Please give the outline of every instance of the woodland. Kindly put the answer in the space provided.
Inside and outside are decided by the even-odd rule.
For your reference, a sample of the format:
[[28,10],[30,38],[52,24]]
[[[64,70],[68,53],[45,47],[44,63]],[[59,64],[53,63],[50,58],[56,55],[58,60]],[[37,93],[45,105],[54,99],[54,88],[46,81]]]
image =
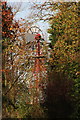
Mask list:
[[[22,18],[18,21],[14,20],[14,17],[16,13],[17,13],[19,9],[13,11],[13,7],[8,5],[7,2],[0,2],[0,4],[2,7],[1,12],[2,10],[2,71],[2,85],[2,119],[9,119],[13,118],[20,119],[29,119],[29,120],[33,118],[38,119],[38,118],[43,119],[43,118],[48,119],[61,119],[65,120],[67,118],[75,119],[79,120],[80,116],[80,44],[79,31],[80,23],[79,25],[80,15],[80,2],[55,2],[51,1],[49,2],[45,2],[40,4],[34,3],[31,9],[35,10],[34,11],[33,15],[30,16],[33,21],[33,22],[29,22],[29,20],[22,19]],[[32,72],[34,64],[34,61],[32,61],[32,53],[36,50],[32,51],[31,47],[33,43],[26,43],[25,37],[24,36],[25,32],[33,23],[35,21],[41,21],[41,20],[45,22],[46,20],[49,24],[49,29],[48,27],[47,32],[49,35],[49,39],[51,42],[47,47],[45,40],[43,43],[43,47],[44,55],[46,55],[47,59],[45,60],[46,74],[43,72],[41,77],[42,79],[41,83],[42,98],[39,102],[38,104],[30,104],[30,94],[29,85],[32,78]],[[1,43],[0,41],[0,45],[1,47]],[[49,57],[47,57],[48,55],[49,53]]]

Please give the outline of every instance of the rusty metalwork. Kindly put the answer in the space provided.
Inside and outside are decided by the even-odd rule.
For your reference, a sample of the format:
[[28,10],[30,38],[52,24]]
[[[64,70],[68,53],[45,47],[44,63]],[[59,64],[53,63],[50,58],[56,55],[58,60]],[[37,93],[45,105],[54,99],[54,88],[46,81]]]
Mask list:
[[[45,82],[44,78],[46,74],[46,69],[44,63],[45,65],[45,58],[47,57],[44,56],[42,51],[41,50],[41,42],[40,44],[41,39],[41,35],[38,33],[39,34],[35,34],[34,40],[36,41],[36,45],[34,46],[36,46],[35,50],[36,48],[35,54],[36,55],[32,57],[34,62],[33,68],[32,71],[33,76],[30,82],[29,90],[30,98],[30,103],[28,104],[39,104],[41,100],[43,100],[42,92],[43,90],[41,89],[44,89],[46,85]],[[39,30],[38,31],[39,33]],[[33,32],[32,33],[33,35]]]

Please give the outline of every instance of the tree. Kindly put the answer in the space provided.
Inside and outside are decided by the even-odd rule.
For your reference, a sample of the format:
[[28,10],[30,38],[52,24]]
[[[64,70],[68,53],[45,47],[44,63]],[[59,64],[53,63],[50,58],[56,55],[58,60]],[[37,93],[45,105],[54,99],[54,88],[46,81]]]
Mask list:
[[[2,42],[2,60],[3,58],[2,65],[2,79],[3,95],[3,117],[16,117],[16,112],[14,112],[14,108],[15,110],[17,109],[16,102],[19,98],[18,99],[18,95],[19,97],[22,91],[22,96],[24,93],[22,87],[20,91],[20,87],[23,86],[24,86],[25,90],[26,89],[24,84],[23,84],[26,80],[24,76],[26,75],[26,70],[25,66],[27,67],[28,63],[29,64],[28,60],[29,58],[27,53],[26,52],[26,44],[24,38],[24,36],[22,36],[23,33],[26,28],[24,29],[23,30],[24,21],[22,18],[22,24],[18,23],[18,22],[13,20],[14,16],[12,11],[12,7],[8,6],[6,2],[2,2],[2,34],[3,41]],[[23,82],[20,81],[24,80],[23,81]],[[26,59],[27,61],[24,60]],[[22,55],[23,53],[23,57]],[[27,84],[26,85],[27,87]]]
[[[55,74],[53,73],[55,70],[58,74],[64,73],[63,74],[69,79],[69,82],[74,82],[71,88],[73,90],[69,90],[72,92],[69,92],[70,96],[73,96],[73,98],[71,98],[72,102],[71,103],[68,99],[67,101],[72,105],[72,109],[74,110],[73,114],[67,117],[79,118],[80,113],[79,112],[79,96],[80,98],[79,91],[79,85],[80,73],[79,68],[80,60],[79,58],[80,54],[79,52],[80,48],[79,33],[79,20],[78,7],[79,3],[71,2],[73,3],[63,3],[65,2],[55,5],[58,6],[59,11],[56,16],[55,16],[49,21],[50,25],[50,29],[48,29],[48,31],[50,34],[50,38],[52,45],[52,51],[53,51],[51,55],[50,62],[49,62],[51,70],[50,72],[51,72],[51,74]],[[56,85],[56,80],[55,81],[54,79],[55,75],[54,75],[52,79],[55,83]],[[57,87],[59,87],[61,83],[60,80]],[[64,77],[62,74],[61,79],[65,78]],[[68,80],[65,79],[65,83],[66,82],[68,82]],[[56,79],[57,79],[58,76],[56,76]],[[68,85],[66,83],[63,84],[66,85],[64,84]],[[55,101],[53,100],[52,100],[53,102]],[[53,90],[54,92],[54,87]],[[78,76],[77,74],[78,72]],[[48,76],[50,77],[50,75]],[[50,80],[50,78],[48,79]],[[50,91],[49,92],[50,94]]]
[[[10,105],[14,108],[16,108],[12,100],[10,99],[12,98],[10,94],[9,93],[7,97],[5,94],[6,92],[9,88],[13,81],[14,72],[12,65],[13,67],[13,59],[12,50],[13,44],[15,40],[15,33],[12,28],[13,24],[13,15],[12,8],[8,6],[6,2],[2,2],[2,39],[3,37],[2,46],[2,61],[3,59],[2,64],[2,79],[3,95],[3,115],[5,111],[6,114],[4,115],[6,116],[10,113],[6,112],[6,109],[8,109],[7,105]],[[12,68],[10,68],[11,66]],[[13,70],[13,74],[12,72]]]
[[[52,18],[55,20],[50,20],[51,28],[48,32],[51,34],[50,39],[52,39],[52,44],[54,45],[58,39],[64,39],[65,42],[69,45],[73,44],[71,43],[75,41],[76,41],[79,36],[78,33],[78,19],[79,21],[78,14],[78,9],[77,11],[78,7],[78,3],[67,3],[69,4],[65,3],[61,3],[63,4],[59,3],[61,4],[59,5],[58,6],[59,11],[55,17]],[[64,38],[61,38],[62,37]]]

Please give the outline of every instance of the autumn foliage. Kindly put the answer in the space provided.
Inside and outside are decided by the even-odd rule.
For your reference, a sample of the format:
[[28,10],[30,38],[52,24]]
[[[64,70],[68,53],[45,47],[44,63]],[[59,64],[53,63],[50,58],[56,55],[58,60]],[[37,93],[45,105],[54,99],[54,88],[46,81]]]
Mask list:
[[[11,29],[13,17],[13,13],[12,12],[11,7],[7,7],[7,3],[6,2],[2,2],[2,37],[5,38],[5,37],[10,38],[12,37],[11,32],[12,29]],[[7,23],[7,24],[6,25],[6,23]]]
[[[59,117],[64,118],[79,118],[80,113],[79,112],[80,109],[79,104],[79,97],[80,99],[79,90],[79,84],[80,74],[77,75],[77,73],[80,73],[79,67],[80,61],[80,49],[79,30],[79,22],[78,5],[80,4],[72,2],[74,3],[64,3],[56,4],[56,7],[59,8],[59,13],[57,13],[57,17],[55,16],[49,21],[50,25],[50,29],[48,29],[48,31],[50,34],[50,38],[52,46],[52,51],[50,60],[49,64],[50,64],[49,77],[49,81],[47,91],[48,91],[47,94],[48,99],[52,99],[51,100],[49,103],[48,107],[50,113],[48,114],[54,113],[53,118]],[[50,108],[50,104],[54,106]],[[60,110],[64,112],[60,113]],[[53,111],[50,112],[50,109],[51,110]],[[64,108],[63,106],[64,103]],[[67,107],[66,105],[67,103]],[[55,108],[56,107],[58,108]]]
[[[2,44],[2,73],[3,105],[3,118],[30,118],[28,119],[35,118],[57,118],[61,119],[72,118],[80,118],[80,93],[79,95],[80,89],[80,50],[79,29],[79,18],[80,14],[79,9],[79,5],[80,3],[72,2],[64,2],[56,3],[52,1],[50,2],[46,2],[42,4],[39,5],[39,6],[35,4],[35,8],[42,11],[42,16],[37,15],[38,20],[42,20],[46,21],[47,20],[50,26],[48,30],[49,35],[49,39],[51,42],[47,49],[44,44],[43,46],[44,50],[44,54],[46,57],[45,64],[47,67],[47,77],[44,77],[45,72],[44,74],[43,72],[43,83],[46,82],[45,85],[48,87],[42,87],[43,98],[43,102],[36,105],[29,104],[30,97],[31,93],[29,87],[31,81],[33,85],[32,72],[34,64],[34,60],[32,60],[32,54],[36,53],[35,52],[35,48],[33,53],[32,51],[32,43],[28,43],[26,42],[25,33],[27,28],[28,30],[28,23],[25,22],[25,20],[21,19],[18,21],[14,20],[14,15],[12,11],[12,7],[8,6],[6,2],[2,2],[2,39],[3,37]],[[49,14],[43,12],[43,11],[47,11],[45,10],[49,10],[53,13],[56,11],[55,15],[53,14]],[[48,58],[47,56],[47,52],[46,51],[50,52]],[[33,96],[35,94],[34,90],[33,92]],[[35,17],[34,20],[36,19]],[[49,47],[49,51],[48,50]]]

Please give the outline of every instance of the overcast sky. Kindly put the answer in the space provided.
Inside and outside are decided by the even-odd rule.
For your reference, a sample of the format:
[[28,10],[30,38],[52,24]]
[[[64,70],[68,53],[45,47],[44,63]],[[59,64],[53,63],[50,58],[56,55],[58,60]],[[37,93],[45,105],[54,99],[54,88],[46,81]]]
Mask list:
[[[10,1],[7,3],[13,6],[11,7],[13,7],[15,3],[17,7],[20,3],[21,3],[21,9],[19,13],[18,11],[15,17],[16,20],[19,20],[20,18],[27,19],[27,18],[30,14],[30,12],[31,12],[29,8],[30,8],[31,4],[32,5],[30,1],[32,0],[26,0],[26,2],[11,2]],[[47,32],[47,30],[49,26],[50,25],[46,22],[40,21],[34,24],[39,27],[42,31],[45,37],[45,38],[43,39],[48,40],[48,36],[49,36]],[[35,1],[36,1],[37,0],[35,0]],[[40,3],[41,3],[41,2],[40,1]],[[7,1],[8,1],[8,0],[7,0]]]

